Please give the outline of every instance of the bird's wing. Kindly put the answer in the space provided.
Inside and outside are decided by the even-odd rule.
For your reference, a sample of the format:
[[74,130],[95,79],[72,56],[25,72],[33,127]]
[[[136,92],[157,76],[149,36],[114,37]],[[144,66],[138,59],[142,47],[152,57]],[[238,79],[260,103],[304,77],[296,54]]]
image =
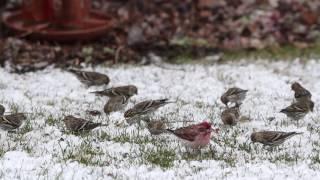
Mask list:
[[173,133],[178,137],[182,139],[190,141],[194,141],[196,137],[199,133],[200,132],[196,130],[198,129],[193,128],[193,126],[187,126],[189,127],[185,127],[174,130]]
[[307,110],[307,108],[304,104],[296,103],[294,104],[293,104],[289,106],[286,108],[284,109],[288,112],[306,112]]
[[169,103],[173,103],[171,102],[169,102],[168,99],[161,99],[157,100],[152,100],[150,106],[149,104],[149,109],[156,109],[165,105]]
[[88,121],[84,119],[78,118],[74,118],[72,119],[71,120],[72,126],[74,130],[79,131],[84,130],[84,128],[86,125]]
[[294,135],[298,134],[300,133],[293,132],[289,132],[273,131],[266,131],[264,134],[265,138],[272,142],[275,142],[280,140],[284,140],[288,138],[289,138]]
[[17,114],[12,114],[3,116],[2,118],[5,123],[10,124],[16,126],[20,126],[22,122],[22,120],[26,119],[25,115],[22,113],[15,113]]
[[247,92],[249,90],[246,90],[234,87],[234,88],[227,89],[229,90],[226,92],[226,94],[231,95],[235,95],[241,93]]
[[95,128],[101,125],[101,123],[95,123],[91,121],[86,121],[86,123],[84,123],[80,130],[85,130],[83,131],[87,130],[90,130]]
[[87,80],[92,81],[96,80],[100,75],[99,73],[94,72],[90,72],[82,71],[81,74],[82,77]]
[[149,111],[153,104],[153,100],[148,100],[150,101],[144,101],[137,104],[133,107],[136,112],[143,113]]
[[295,95],[294,93],[295,98],[300,98],[306,96],[311,98],[312,95],[311,95],[310,91],[309,91],[303,87],[301,86],[302,87],[298,87],[296,91],[295,89]]

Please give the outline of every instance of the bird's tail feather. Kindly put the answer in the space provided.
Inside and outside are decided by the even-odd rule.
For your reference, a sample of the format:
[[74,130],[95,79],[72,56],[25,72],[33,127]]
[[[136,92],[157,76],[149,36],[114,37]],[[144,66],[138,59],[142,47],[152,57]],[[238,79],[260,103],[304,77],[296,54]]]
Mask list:
[[169,99],[167,98],[165,99],[160,99],[159,101],[164,104],[175,103],[178,101],[169,101]]
[[293,132],[292,131],[293,135],[299,135],[304,133],[302,132]]
[[67,71],[74,74],[79,74],[79,71],[75,69],[69,69],[65,70]]
[[282,109],[281,108],[280,113],[286,113],[288,111],[286,109]]
[[94,92],[90,92],[90,93],[98,95],[102,95],[104,91],[92,91]]
[[167,132],[172,133],[174,134],[174,130],[170,129],[166,129]]

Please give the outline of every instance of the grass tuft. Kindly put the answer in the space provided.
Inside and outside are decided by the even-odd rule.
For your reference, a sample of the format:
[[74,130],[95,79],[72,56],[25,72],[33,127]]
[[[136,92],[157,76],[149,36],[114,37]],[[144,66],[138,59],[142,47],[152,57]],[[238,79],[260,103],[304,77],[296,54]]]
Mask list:
[[145,156],[144,157],[146,161],[154,165],[161,166],[159,167],[165,168],[169,168],[173,166],[174,165],[174,161],[176,156],[175,152],[171,150],[159,147],[155,150],[151,150],[150,152],[145,152]]

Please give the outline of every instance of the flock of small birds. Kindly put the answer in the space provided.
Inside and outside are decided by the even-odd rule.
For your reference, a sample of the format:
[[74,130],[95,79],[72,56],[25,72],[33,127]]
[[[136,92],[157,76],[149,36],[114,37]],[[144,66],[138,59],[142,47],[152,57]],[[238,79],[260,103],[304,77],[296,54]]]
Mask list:
[[[150,119],[151,115],[158,109],[170,103],[175,103],[167,99],[159,99],[155,100],[147,100],[136,104],[131,108],[124,112],[124,118],[129,125],[144,122],[146,123],[146,127],[152,135],[158,135],[164,133],[171,133],[181,140],[189,147],[193,149],[199,149],[207,146],[210,142],[212,132],[218,133],[219,129],[212,128],[212,124],[206,121],[196,124],[176,129],[169,129],[164,121]],[[90,92],[98,96],[107,96],[108,100],[103,108],[104,112],[108,115],[113,112],[124,110],[131,97],[138,94],[138,88],[133,85],[128,85],[124,86],[114,87],[99,91]],[[234,87],[227,90],[221,97],[221,102],[225,105],[225,109],[221,114],[221,119],[224,125],[233,126],[239,123],[241,115],[240,109],[248,91],[237,87]],[[313,111],[314,105],[311,93],[297,82],[294,82],[291,87],[294,92],[295,101],[289,106],[279,111],[285,114],[289,118],[295,121],[302,119],[308,113]],[[265,131],[251,133],[251,141],[261,143],[264,145],[274,146],[282,144],[286,140],[294,136],[303,133],[297,132]],[[87,132],[97,127],[106,126],[108,124],[97,123],[70,115],[66,115],[63,120],[67,130],[76,133]],[[95,72],[84,71],[72,69],[68,71],[75,75],[80,81],[87,86],[100,86],[109,84],[110,79],[107,75]],[[11,113],[5,116],[5,110],[4,106],[0,105],[0,126],[3,130],[12,131],[20,127],[26,118],[25,113]],[[90,111],[90,115],[99,115],[100,111]],[[230,103],[234,106],[229,107]]]
[[[291,88],[294,92],[295,101],[289,106],[281,110],[280,112],[285,114],[289,118],[297,122],[301,119],[305,117],[307,113],[312,112],[314,107],[314,103],[311,99],[311,93],[297,82],[294,82],[291,86]],[[247,91],[239,88],[229,88],[221,97],[221,101],[225,104],[227,108],[221,113],[221,118],[224,124],[229,125],[235,125],[239,122],[240,118],[240,106],[243,100],[245,99]],[[259,132],[253,132],[251,135],[251,140],[253,143],[258,142],[264,145],[276,146],[282,144],[286,140],[296,135],[303,134],[299,132],[293,132],[271,131],[261,131]],[[229,101],[235,103],[235,106],[229,108],[228,105]]]

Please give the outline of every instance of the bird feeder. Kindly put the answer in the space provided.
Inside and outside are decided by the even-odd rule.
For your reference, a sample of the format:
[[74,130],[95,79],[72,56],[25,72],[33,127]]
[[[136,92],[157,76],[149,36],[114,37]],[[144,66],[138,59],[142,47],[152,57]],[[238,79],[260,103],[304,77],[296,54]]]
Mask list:
[[59,41],[66,41],[89,40],[100,36],[107,33],[108,30],[112,27],[113,23],[110,17],[106,16],[106,15],[91,9],[91,0],[24,0],[21,9],[4,12],[2,19],[5,25],[17,32],[34,38],[41,39]]

